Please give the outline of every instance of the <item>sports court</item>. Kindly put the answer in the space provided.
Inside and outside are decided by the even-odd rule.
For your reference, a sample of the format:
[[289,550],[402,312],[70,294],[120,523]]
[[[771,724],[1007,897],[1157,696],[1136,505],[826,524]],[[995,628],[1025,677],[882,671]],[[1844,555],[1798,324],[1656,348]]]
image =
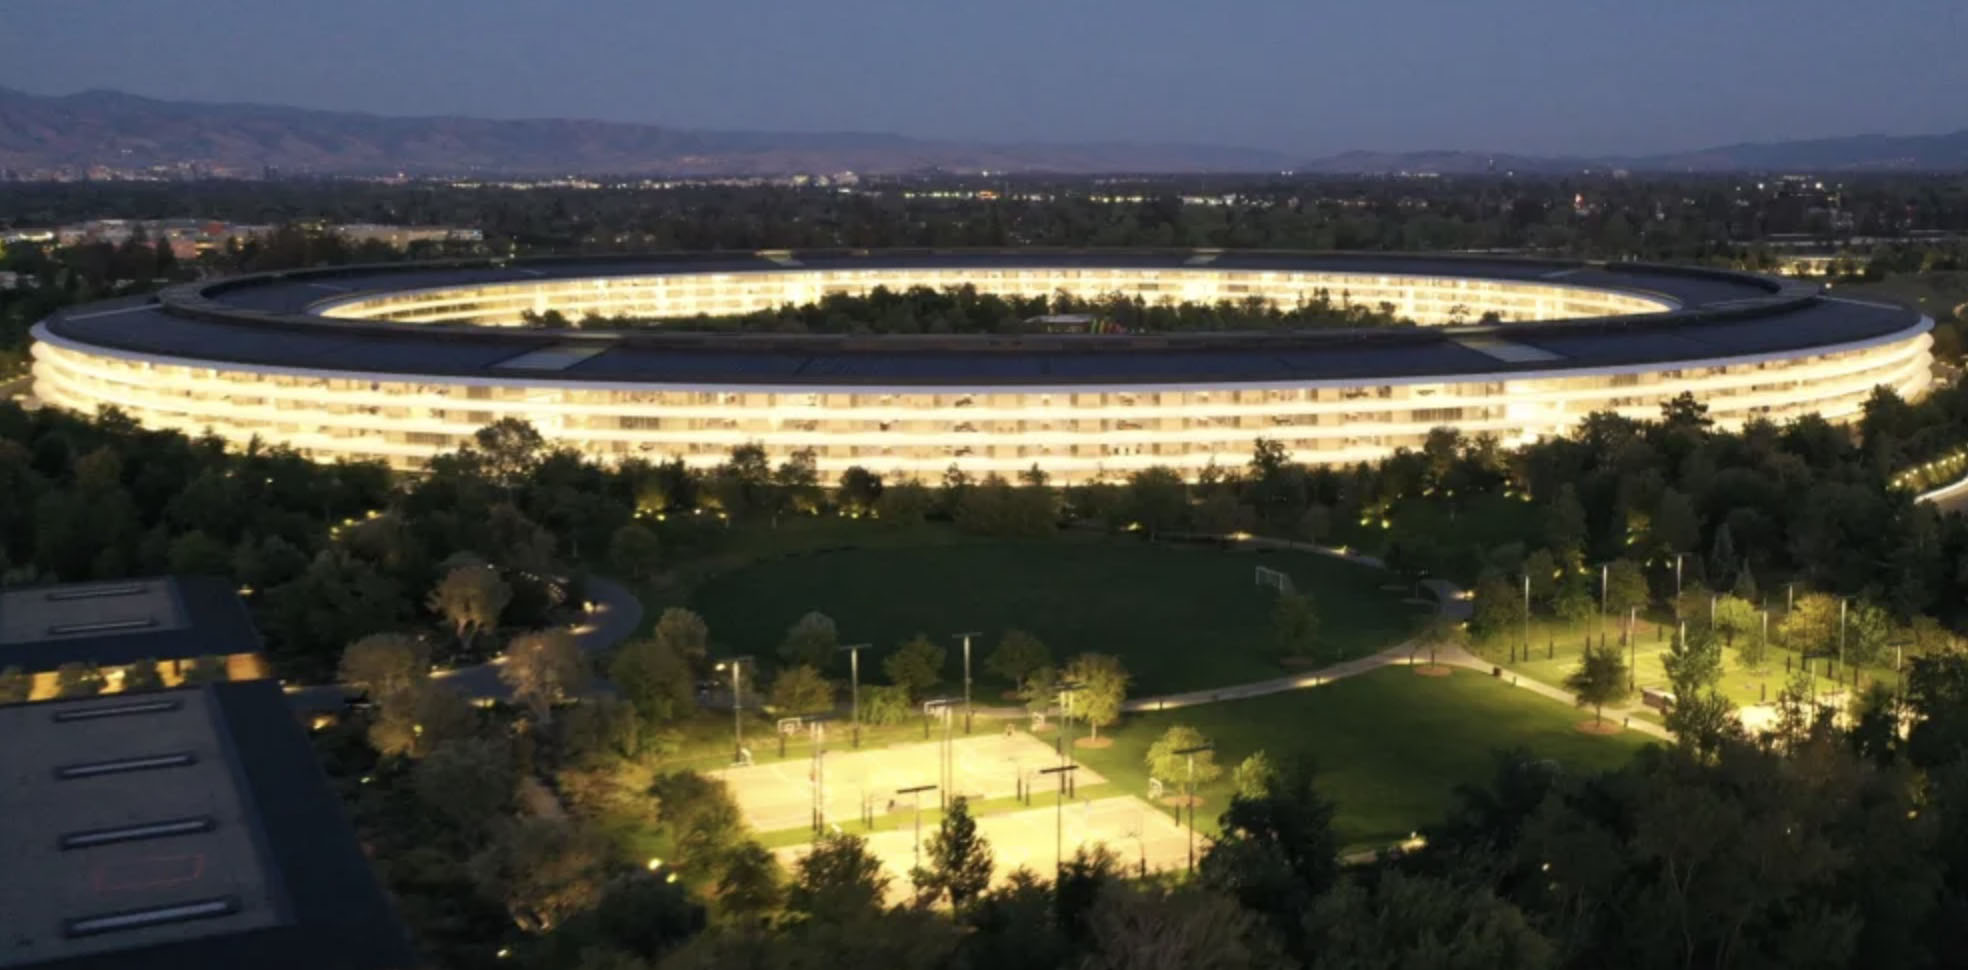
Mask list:
[[[941,740],[856,750],[842,737],[828,739],[817,773],[827,822],[848,825],[871,813],[876,816],[913,811],[914,796],[897,795],[897,790],[926,785],[944,786]],[[975,801],[1015,796],[1021,777],[1036,790],[1035,800],[1056,787],[1054,781],[1035,772],[1060,763],[1053,745],[1021,730],[1009,734],[993,731],[950,740],[951,791]],[[715,775],[726,782],[746,821],[757,832],[772,832],[812,825],[816,782],[816,761],[812,756],[721,770]],[[1104,779],[1083,766],[1075,774],[1075,787],[1100,784]],[[942,804],[938,790],[922,793],[924,807],[934,809]]]
[[[1173,820],[1171,810],[1159,809],[1134,796],[1119,796],[1093,800],[1069,799],[1060,811],[1050,795],[1034,795],[1034,808],[978,818],[978,829],[994,856],[994,885],[1022,866],[1048,879],[1054,871],[1056,847],[1063,841],[1063,854],[1069,858],[1079,846],[1106,845],[1130,872],[1144,866],[1150,871],[1179,870],[1187,865],[1188,831]],[[914,866],[916,842],[913,826],[867,835],[870,850],[882,860],[885,874],[891,877],[891,896],[901,899],[909,893],[908,871]],[[790,866],[810,848],[804,844],[777,850],[781,863]],[[925,822],[922,836],[925,853],[935,824]],[[1197,852],[1206,846],[1206,837],[1198,835]]]

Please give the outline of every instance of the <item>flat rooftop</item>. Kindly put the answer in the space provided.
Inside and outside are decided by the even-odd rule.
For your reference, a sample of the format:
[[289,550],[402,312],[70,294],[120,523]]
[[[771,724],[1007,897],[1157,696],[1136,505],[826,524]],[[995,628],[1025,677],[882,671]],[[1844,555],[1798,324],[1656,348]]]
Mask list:
[[414,958],[313,755],[308,739],[275,682],[256,681],[0,707],[0,819],[0,866],[0,968],[61,968],[65,970],[177,967],[379,968],[409,966]]
[[123,665],[142,660],[182,660],[206,655],[221,656],[259,651],[261,640],[233,586],[219,577],[155,577],[139,579],[15,588],[0,591],[0,667],[17,666],[28,672],[50,671],[71,660],[99,666]]

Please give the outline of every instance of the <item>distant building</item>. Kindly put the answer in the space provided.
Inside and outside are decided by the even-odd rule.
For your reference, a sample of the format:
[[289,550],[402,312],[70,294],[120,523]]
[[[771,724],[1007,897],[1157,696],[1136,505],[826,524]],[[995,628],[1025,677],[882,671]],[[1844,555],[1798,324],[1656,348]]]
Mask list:
[[[250,680],[271,676],[262,653],[260,638],[242,601],[229,583],[216,577],[175,577],[14,588],[0,591],[0,669],[16,668],[33,676],[32,701],[55,697],[57,668],[74,661],[104,670],[110,694],[121,690],[124,668],[140,661],[157,661],[167,687],[181,683],[191,663],[202,656],[223,660],[229,680]],[[0,954],[0,969],[9,966]]]
[[0,788],[0,853],[6,876],[0,883],[0,967],[40,970],[261,970],[381,970],[414,966],[415,957],[300,726],[277,683],[260,681],[0,707],[0,769],[7,781]]

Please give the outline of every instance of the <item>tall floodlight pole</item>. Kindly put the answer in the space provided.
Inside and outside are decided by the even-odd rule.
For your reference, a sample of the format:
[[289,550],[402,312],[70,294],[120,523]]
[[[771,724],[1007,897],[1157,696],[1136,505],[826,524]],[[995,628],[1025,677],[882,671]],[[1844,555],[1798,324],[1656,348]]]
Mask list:
[[857,749],[860,745],[860,732],[861,726],[858,703],[858,657],[860,651],[872,645],[867,643],[840,646],[836,649],[849,653],[850,659],[852,728],[853,744]]
[[1675,616],[1678,621],[1681,617],[1680,615],[1681,609],[1682,579],[1683,553],[1675,553]]
[[926,784],[908,788],[898,789],[896,794],[913,796],[914,802],[914,812],[915,816],[914,825],[915,832],[914,865],[912,869],[912,882],[916,871],[920,871],[921,825],[921,808],[920,795],[927,791],[935,790],[939,787],[934,784]]
[[1531,612],[1530,593],[1530,578],[1527,570],[1523,577],[1523,628],[1522,659],[1528,663]]
[[1051,768],[1039,769],[1038,774],[1049,774],[1057,776],[1058,782],[1056,801],[1056,816],[1055,879],[1063,872],[1063,805],[1065,794],[1067,776],[1079,768],[1077,764],[1063,764]]
[[965,734],[971,734],[973,719],[971,645],[972,638],[981,635],[977,630],[953,634],[961,640],[963,652],[964,688]]
[[1846,622],[1848,598],[1840,598],[1839,636],[1838,645],[1838,662],[1841,668],[1845,665]]
[[1187,794],[1186,799],[1188,811],[1188,870],[1193,873],[1195,869],[1194,838],[1194,813],[1196,798],[1194,791],[1194,758],[1196,754],[1213,751],[1213,744],[1207,743],[1171,752],[1175,754],[1185,756],[1187,764]]
[[1058,702],[1060,713],[1057,740],[1058,752],[1063,764],[1068,760],[1067,728],[1070,724],[1070,702],[1072,695],[1083,689],[1084,685],[1078,682],[1064,681],[1057,685]]
[[1602,564],[1601,571],[1601,608],[1599,620],[1602,633],[1603,627],[1608,609],[1609,595],[1609,564]]
[[755,662],[751,656],[740,656],[718,663],[715,668],[720,671],[729,669],[732,680],[734,728],[734,762],[743,761],[742,728],[742,668],[744,664]]

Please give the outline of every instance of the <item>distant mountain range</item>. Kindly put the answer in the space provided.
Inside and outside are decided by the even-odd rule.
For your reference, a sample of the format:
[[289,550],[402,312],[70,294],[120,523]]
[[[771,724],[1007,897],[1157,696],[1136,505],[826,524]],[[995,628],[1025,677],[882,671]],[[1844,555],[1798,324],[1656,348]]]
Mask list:
[[271,167],[290,174],[492,176],[579,175],[753,176],[852,171],[870,174],[921,172],[1179,173],[1296,171],[1334,174],[1548,172],[1619,169],[1641,172],[1968,170],[1968,131],[1928,136],[1862,135],[1818,140],[1734,145],[1693,152],[1631,157],[1535,157],[1459,151],[1352,152],[1311,160],[1269,150],[1207,145],[1102,143],[1060,144],[929,140],[880,133],[782,133],[681,129],[649,125],[562,119],[494,120],[453,117],[392,117],[264,105],[163,101],[109,90],[47,97],[0,88],[0,168],[26,174],[101,166],[125,172],[161,166],[249,174]]

